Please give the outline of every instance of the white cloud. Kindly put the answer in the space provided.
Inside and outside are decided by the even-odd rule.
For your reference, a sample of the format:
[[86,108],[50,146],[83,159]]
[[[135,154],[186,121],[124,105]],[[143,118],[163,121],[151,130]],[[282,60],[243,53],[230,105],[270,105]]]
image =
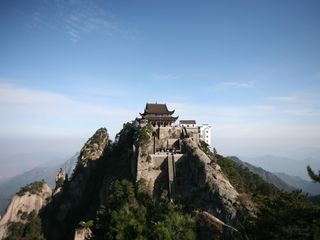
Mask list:
[[312,93],[308,93],[306,92],[302,94],[297,96],[287,95],[289,96],[277,96],[265,98],[268,100],[272,102],[277,105],[277,108],[283,113],[289,114],[293,117],[297,116],[304,117],[315,117],[320,116],[320,112],[319,101],[314,97]]
[[[86,1],[82,0],[80,4],[76,2],[69,2],[68,7],[68,11],[64,12],[62,18],[67,33],[72,41],[78,41],[82,35],[88,34],[93,32],[97,32],[106,34],[110,36],[116,33],[121,33],[122,31],[108,15],[105,11],[101,9],[92,1]],[[61,4],[66,4],[65,2]]]
[[[320,144],[320,131],[319,110],[300,107],[294,105],[286,106],[267,104],[254,104],[246,106],[229,106],[189,103],[185,100],[177,100],[173,102],[167,102],[169,109],[175,109],[179,119],[195,119],[199,124],[206,123],[213,125],[213,141],[220,152],[230,154],[245,154],[245,151],[264,154],[283,149],[292,149],[304,146],[315,146]],[[132,108],[123,105],[118,108],[113,101],[105,104],[93,104],[89,102],[75,100],[65,95],[16,86],[11,84],[0,82],[0,109],[1,113],[0,126],[0,136],[11,136],[19,138],[26,136],[75,137],[88,138],[99,127],[106,126],[112,136],[121,129],[123,123],[136,117],[143,106],[139,106]]]
[[262,110],[271,111],[276,109],[276,106],[272,105],[258,105],[254,107],[258,110]]
[[291,108],[284,110],[287,113],[294,115],[300,116],[304,116],[315,117],[320,116],[320,110],[315,108],[298,107],[294,107],[296,108]]
[[177,75],[173,74],[155,74],[151,77],[156,80],[167,81],[175,80],[181,78]]
[[294,106],[291,108],[284,108],[279,106],[269,105],[233,106],[217,106],[204,104],[200,105],[190,104],[179,102],[171,102],[168,106],[174,106],[181,119],[196,119],[198,124],[207,123],[213,125],[213,142],[219,151],[224,154],[247,154],[260,155],[269,153],[276,154],[284,154],[289,151],[306,146],[316,146],[320,144],[320,122],[308,123],[300,120],[302,116],[308,119],[320,116],[315,113],[311,117],[310,112],[299,112],[298,108]]
[[252,81],[243,82],[237,81],[225,81],[227,82],[222,82],[218,84],[213,87],[214,90],[220,90],[234,88],[238,88],[247,89],[254,88],[254,82]]
[[31,89],[0,82],[0,109],[2,116],[1,121],[0,132],[2,136],[19,135],[40,135],[82,136],[82,134],[92,133],[95,128],[106,126],[113,136],[121,127],[123,122],[131,120],[135,117],[137,110],[114,106],[113,102],[106,105],[98,105],[74,100],[64,95],[50,92]]
[[134,40],[136,34],[136,30],[130,30],[120,27],[119,20],[114,18],[108,11],[99,6],[96,1],[86,0],[80,0],[76,1],[70,0],[57,0],[49,2],[43,0],[37,4],[32,13],[28,15],[22,10],[16,10],[14,13],[24,20],[22,24],[27,30],[38,29],[38,30],[49,29],[57,32],[61,32],[67,35],[70,41],[77,42],[84,36],[93,33],[98,33],[103,35],[110,36],[117,34]]
[[272,101],[285,102],[293,102],[297,100],[297,97],[293,96],[275,96],[273,97],[268,97],[267,99]]

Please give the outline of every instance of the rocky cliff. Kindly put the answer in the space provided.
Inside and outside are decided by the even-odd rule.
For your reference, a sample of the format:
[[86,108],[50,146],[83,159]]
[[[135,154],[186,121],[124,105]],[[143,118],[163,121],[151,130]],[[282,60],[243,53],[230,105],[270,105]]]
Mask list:
[[[222,172],[220,167],[212,156],[211,159],[192,138],[185,138],[183,141],[183,153],[179,154],[174,154],[176,176],[173,182],[172,197],[179,199],[192,199],[192,203],[193,207],[197,207],[207,211],[213,214],[226,222],[231,222],[235,219],[247,215],[254,215],[252,204],[248,203],[244,203],[239,200],[239,194],[236,189],[232,186],[228,179]],[[152,147],[151,133],[147,132],[149,136],[149,140],[142,145],[140,144],[138,151],[139,152],[137,160],[138,164],[137,171],[137,179],[144,179],[151,193],[156,196],[160,196],[165,191],[169,191],[168,186],[168,165],[166,159],[170,156],[165,153],[153,154],[148,154],[146,151]]]
[[64,169],[69,176],[71,176],[76,163],[79,156],[79,152],[78,152],[64,163],[55,164],[55,159],[50,164],[37,167],[31,170],[27,171],[12,178],[4,182],[0,182],[0,215],[3,214],[11,199],[19,189],[29,183],[36,181],[41,181],[43,178],[47,184],[52,188],[56,187],[55,186],[55,177],[57,172],[60,168]]
[[37,215],[43,207],[47,204],[50,199],[52,192],[51,188],[45,183],[41,182],[35,182],[30,184],[23,188],[13,197],[2,218],[0,222],[0,239],[6,236],[8,227],[9,227],[10,223],[15,222],[25,222],[26,220],[24,216],[34,211]]
[[209,212],[213,214],[221,220],[228,223],[232,222],[234,219],[238,219],[246,216],[247,215],[255,215],[252,206],[248,203],[241,202],[239,196],[240,196],[236,189],[232,186],[228,179],[223,173],[213,157],[209,157],[196,143],[189,138],[183,140],[186,150],[186,156],[177,162],[177,175],[180,181],[179,186],[177,189],[177,194],[185,198],[192,198],[192,205]]
[[[161,149],[154,153],[154,130],[147,126],[143,127],[133,122],[125,125],[112,143],[105,128],[98,129],[82,148],[75,168],[71,177],[62,169],[58,172],[54,194],[46,184],[29,185],[21,189],[13,199],[6,213],[0,221],[0,236],[5,236],[9,222],[25,221],[25,215],[33,211],[39,214],[42,221],[38,221],[38,236],[45,236],[47,240],[74,239],[84,239],[89,236],[95,239],[128,239],[147,238],[162,239],[168,234],[170,240],[179,235],[181,239],[245,239],[246,232],[243,231],[243,225],[248,221],[247,229],[253,237],[257,236],[265,220],[273,227],[273,219],[264,218],[263,209],[275,208],[272,213],[277,220],[277,205],[267,206],[271,201],[267,199],[281,198],[281,205],[283,197],[290,203],[296,203],[295,195],[281,192],[247,169],[220,155],[212,153],[204,143],[195,141],[185,133],[180,135],[173,129],[165,129],[167,141],[163,143],[168,146],[172,140],[180,146],[179,151],[165,149]],[[311,216],[317,216],[317,212],[298,195],[300,203],[309,210]],[[275,235],[279,230],[275,231],[271,230],[265,231],[264,235],[271,231]],[[307,229],[308,233],[315,229],[313,225]],[[297,222],[294,218],[290,226],[295,226]],[[287,207],[287,212],[293,207]],[[24,227],[29,228],[32,223]],[[19,232],[14,236],[21,236]],[[287,216],[296,216],[295,213]],[[287,221],[282,224],[286,227]]]
[[56,186],[56,190],[52,200],[43,213],[42,218],[48,238],[53,239],[61,239],[62,236],[72,237],[69,230],[75,228],[83,215],[82,212],[85,211],[89,214],[90,212],[95,210],[97,203],[94,192],[99,192],[99,189],[91,186],[94,184],[93,178],[99,164],[104,158],[108,148],[109,138],[106,128],[102,128],[97,130],[93,136],[86,142],[80,153],[77,164],[72,175],[69,180],[67,180],[64,172],[60,172],[57,177],[57,183],[63,181],[62,186]]
[[[149,194],[156,198],[168,197],[169,190],[171,200],[181,202],[189,209],[200,209],[206,213],[198,214],[204,222],[210,222],[221,230],[221,236],[225,236],[228,224],[232,224],[238,220],[254,214],[252,206],[239,200],[241,196],[222,172],[213,155],[208,155],[197,142],[187,136],[181,137],[180,141],[182,148],[180,153],[172,155],[174,163],[171,170],[175,176],[169,177],[169,153],[149,154],[152,150],[152,130],[149,126],[141,127],[134,123],[127,123],[117,136],[115,142],[110,144],[108,134],[105,128],[98,129],[94,135],[87,141],[81,151],[72,176],[68,177],[65,171],[61,168],[56,178],[56,186],[50,202],[40,213],[46,238],[50,240],[82,238],[84,233],[79,227],[79,223],[92,222],[96,217],[97,209],[108,199],[109,189],[114,181],[124,179],[134,182],[144,180],[146,184]],[[174,129],[166,129],[167,142],[171,139],[178,137],[182,134]],[[91,230],[86,226],[87,231]],[[39,211],[40,207],[35,209]]]

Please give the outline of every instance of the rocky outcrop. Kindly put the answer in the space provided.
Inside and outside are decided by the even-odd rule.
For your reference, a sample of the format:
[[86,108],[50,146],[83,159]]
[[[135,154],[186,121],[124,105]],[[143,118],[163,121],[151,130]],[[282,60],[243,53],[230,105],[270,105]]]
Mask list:
[[91,232],[90,228],[78,228],[77,230],[76,228],[74,240],[87,240],[91,239],[92,235],[92,230]]
[[177,162],[177,176],[182,178],[182,188],[177,188],[177,193],[186,196],[196,193],[194,204],[198,207],[211,213],[225,222],[230,223],[236,218],[252,213],[250,206],[244,206],[239,200],[239,194],[222,172],[219,165],[217,164],[208,157],[192,139],[188,138],[183,140],[186,150],[185,157],[181,163]]
[[7,228],[10,222],[16,222],[25,221],[21,217],[23,213],[29,213],[34,211],[38,214],[41,209],[47,204],[51,196],[52,192],[51,188],[45,183],[43,183],[41,188],[36,191],[30,191],[20,192],[13,197],[2,218],[0,222],[0,239],[6,236]]
[[101,157],[104,153],[108,144],[109,138],[106,128],[99,128],[95,133],[85,144],[80,153],[78,164],[78,166],[81,165],[86,168],[88,162],[93,161],[94,161],[101,158]]
[[65,200],[63,205],[61,205],[60,210],[59,218],[63,219],[68,212],[69,209],[76,206],[81,198],[83,194],[86,187],[87,181],[96,167],[95,161],[103,157],[108,145],[109,137],[106,128],[102,128],[97,130],[95,134],[88,140],[82,149],[80,153],[79,159],[76,167],[69,183],[68,192],[69,199]]
[[226,224],[211,214],[205,211],[195,211],[195,214],[199,228],[199,239],[204,240],[216,240],[231,239],[235,240],[238,239],[242,239],[240,234],[238,230],[231,226]]
[[[83,239],[89,233],[78,227],[80,221],[89,221],[95,219],[97,210],[106,198],[112,182],[117,179],[144,180],[152,193],[156,196],[162,196],[170,188],[174,194],[169,193],[170,199],[181,198],[192,209],[200,209],[208,213],[200,216],[206,217],[215,230],[224,234],[225,228],[234,221],[246,216],[250,211],[249,207],[240,200],[241,196],[230,183],[221,170],[219,165],[203,151],[192,138],[179,138],[179,144],[182,143],[179,153],[173,151],[169,153],[161,150],[153,154],[154,147],[153,142],[154,132],[147,128],[140,128],[132,124],[126,124],[116,139],[115,143],[108,149],[109,140],[107,130],[103,128],[98,130],[87,142],[82,149],[77,164],[71,177],[67,180],[65,173],[61,170],[57,177],[57,182],[63,182],[58,194],[54,195],[53,199],[43,212],[42,219],[47,240],[70,239]],[[171,161],[175,162],[173,169],[174,177],[170,178],[168,163],[169,159],[167,153],[172,157]]]
[[[93,188],[95,175],[98,163],[102,160],[103,161],[108,148],[109,138],[106,128],[100,128],[95,133],[85,144],[80,153],[78,161],[73,173],[69,181],[65,181],[63,185],[60,193],[55,195],[52,202],[46,209],[42,217],[43,218],[47,236],[50,239],[61,239],[63,235],[66,238],[71,238],[71,236],[66,237],[65,234],[70,233],[77,224],[78,219],[88,212],[90,212],[90,207],[94,208],[90,202],[95,197],[91,194],[98,194],[96,189]],[[66,222],[70,223],[69,230],[66,225]],[[64,173],[62,172],[61,177],[63,178]]]
[[54,195],[58,194],[61,190],[63,185],[64,185],[65,181],[69,180],[68,179],[68,176],[66,172],[63,168],[60,168],[60,169],[57,175],[55,180],[56,182],[56,186],[54,190],[53,195]]

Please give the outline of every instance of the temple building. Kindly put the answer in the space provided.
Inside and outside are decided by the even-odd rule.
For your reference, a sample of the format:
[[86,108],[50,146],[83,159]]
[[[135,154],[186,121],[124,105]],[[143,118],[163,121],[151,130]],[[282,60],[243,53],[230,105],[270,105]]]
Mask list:
[[140,118],[140,123],[149,123],[153,126],[163,127],[170,126],[175,123],[175,121],[179,118],[177,117],[171,116],[174,114],[175,110],[169,111],[166,104],[162,104],[154,103],[156,104],[147,103],[145,108],[144,113],[140,113],[141,119]]
[[[134,170],[135,163],[137,167],[136,173],[131,173],[138,179],[144,179],[150,184],[150,188],[156,192],[161,189],[168,189],[169,199],[174,199],[176,190],[183,187],[184,180],[176,171],[176,163],[182,161],[186,156],[186,146],[184,140],[192,141],[195,146],[202,140],[209,144],[211,139],[211,127],[207,125],[198,126],[195,120],[180,120],[178,125],[176,122],[178,118],[174,116],[175,110],[169,111],[166,104],[151,103],[147,103],[143,113],[140,113],[140,117],[135,119],[135,123],[140,125],[141,128],[145,127],[150,124],[147,129],[150,137],[148,142],[142,146],[137,147],[133,146],[133,152],[138,150],[138,158],[137,163],[132,161],[133,166],[132,169]],[[161,187],[155,180],[160,176],[167,179]]]
[[182,127],[189,127],[187,128],[192,127],[196,127],[196,121],[194,120],[180,120],[179,125]]

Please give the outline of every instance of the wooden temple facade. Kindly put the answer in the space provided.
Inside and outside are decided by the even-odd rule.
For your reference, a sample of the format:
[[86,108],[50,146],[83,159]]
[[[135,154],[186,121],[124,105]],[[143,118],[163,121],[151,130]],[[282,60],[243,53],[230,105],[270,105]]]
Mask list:
[[173,116],[175,110],[169,111],[166,104],[162,104],[154,103],[156,104],[148,103],[147,102],[145,109],[143,113],[140,113],[141,118],[139,119],[141,124],[142,123],[149,123],[153,126],[163,127],[170,126],[175,123],[175,121],[179,118]]

